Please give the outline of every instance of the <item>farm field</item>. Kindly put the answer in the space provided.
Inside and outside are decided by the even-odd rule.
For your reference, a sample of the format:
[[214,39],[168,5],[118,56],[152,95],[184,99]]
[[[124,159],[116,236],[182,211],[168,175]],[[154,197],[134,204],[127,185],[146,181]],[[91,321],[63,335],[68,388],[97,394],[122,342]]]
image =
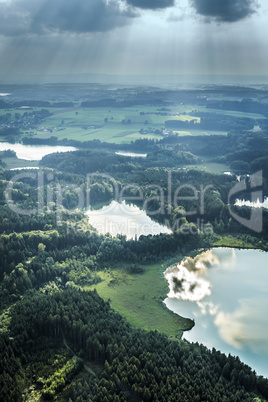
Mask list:
[[[190,106],[181,105],[170,108],[169,115],[159,115],[159,109],[156,107],[136,107],[120,109],[116,108],[76,108],[72,110],[68,109],[55,110],[50,108],[53,115],[47,118],[42,124],[44,131],[35,131],[38,138],[48,138],[52,135],[58,137],[59,141],[64,138],[82,141],[87,141],[96,139],[107,142],[119,144],[129,143],[141,138],[155,139],[159,139],[163,138],[162,131],[165,127],[165,120],[174,120],[189,121],[195,119],[199,124],[200,118],[188,114],[194,109]],[[207,135],[211,134],[226,135],[226,132],[222,132],[193,130],[185,131],[178,131],[178,135]],[[144,132],[140,133],[141,128]]]
[[[97,139],[101,141],[110,142],[119,144],[128,143],[140,138],[159,139],[163,137],[160,133],[165,127],[165,120],[170,119],[175,119],[185,121],[190,121],[196,117],[179,114],[192,111],[184,105],[180,105],[177,107],[169,108],[169,115],[160,115],[155,113],[161,113],[157,107],[149,107],[140,106],[128,108],[83,108],[79,107],[62,109],[48,108],[53,115],[44,120],[39,130],[33,130],[37,138],[48,138],[55,135],[59,140],[64,138],[82,141],[87,141]],[[142,128],[146,133],[139,133]],[[154,130],[159,130],[156,134]],[[26,130],[23,134],[27,135]],[[198,122],[201,119],[196,118]]]
[[[117,145],[130,143],[135,140],[145,138],[158,140],[162,138],[166,120],[196,121],[196,127],[200,122],[200,118],[190,114],[193,113],[204,112],[208,113],[212,112],[218,115],[227,115],[237,117],[245,117],[257,119],[263,117],[262,115],[214,109],[206,109],[205,107],[196,105],[180,105],[182,104],[165,108],[160,108],[156,106],[137,106],[121,108],[98,107],[94,108],[83,108],[80,106],[65,108],[46,108],[52,115],[43,120],[39,128],[29,130],[34,133],[35,138],[40,138],[44,139],[54,136],[61,140],[66,138],[72,140],[77,140],[83,142],[97,139],[103,142],[116,143]],[[227,135],[226,131],[201,130],[196,129],[174,130],[177,135],[182,136],[193,135],[191,136],[208,135]],[[40,111],[42,108],[27,109],[15,108],[7,110],[0,109],[0,116],[8,112],[15,121],[15,113],[21,114],[28,112]],[[29,136],[29,131],[24,130],[23,135]],[[0,140],[4,140],[3,136]]]

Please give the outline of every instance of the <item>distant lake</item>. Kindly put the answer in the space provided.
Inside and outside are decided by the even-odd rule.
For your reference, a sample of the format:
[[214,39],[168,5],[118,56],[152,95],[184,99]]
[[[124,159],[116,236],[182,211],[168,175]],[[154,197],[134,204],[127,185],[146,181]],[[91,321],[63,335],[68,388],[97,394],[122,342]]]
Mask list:
[[243,362],[249,365],[260,375],[268,377],[268,286],[268,254],[257,250],[239,250],[223,248],[214,248],[198,255],[194,258],[189,257],[182,261],[176,266],[168,268],[165,272],[165,277],[169,284],[170,291],[165,303],[169,309],[184,317],[195,319],[195,326],[190,332],[184,332],[184,338],[193,342],[199,342],[210,348],[214,347],[227,354],[238,355]]
[[134,157],[139,157],[146,158],[147,156],[146,152],[145,154],[139,153],[124,152],[118,151],[120,152],[115,152],[115,154],[123,156]]
[[0,151],[10,150],[15,151],[18,159],[22,159],[32,161],[36,160],[40,160],[46,155],[59,152],[66,152],[75,151],[76,148],[68,146],[58,146],[36,145],[25,145],[17,143],[15,144],[11,144],[7,142],[0,142]]
[[90,210],[86,212],[88,216],[90,224],[97,229],[100,234],[110,233],[113,237],[119,234],[126,235],[127,239],[131,239],[138,238],[142,235],[156,235],[162,233],[172,233],[170,229],[153,221],[150,217],[145,214],[147,213],[136,206],[132,204],[127,204],[124,200],[121,204],[113,200],[109,205],[97,210]]
[[39,170],[39,167],[34,167],[27,166],[25,167],[18,167],[10,169],[10,171],[29,170],[37,170],[35,169]]

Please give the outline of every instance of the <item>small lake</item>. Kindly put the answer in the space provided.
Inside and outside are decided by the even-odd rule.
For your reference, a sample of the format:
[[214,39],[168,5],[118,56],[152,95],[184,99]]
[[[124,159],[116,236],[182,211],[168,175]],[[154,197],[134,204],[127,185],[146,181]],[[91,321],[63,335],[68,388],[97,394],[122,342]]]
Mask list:
[[124,152],[118,151],[120,152],[115,152],[116,155],[118,155],[132,157],[137,157],[146,158],[147,156],[146,152],[145,154],[139,153]]
[[180,315],[195,320],[195,326],[190,332],[184,332],[184,338],[192,342],[199,342],[210,348],[214,347],[222,352],[238,356],[245,363],[249,365],[260,375],[268,377],[268,292],[268,254],[257,250],[242,250],[222,248],[214,248],[198,255],[194,258],[188,257],[175,266],[168,268],[164,273],[169,285],[170,291],[165,301],[166,306],[171,310]]
[[35,167],[31,166],[31,167],[29,166],[25,166],[27,167],[21,167],[11,168],[10,171],[14,171],[27,170],[39,170],[39,167]]
[[130,205],[125,202],[120,203],[113,201],[107,206],[105,206],[98,210],[90,210],[85,213],[89,219],[89,223],[101,234],[110,233],[113,237],[119,234],[125,235],[128,240],[138,238],[142,235],[156,235],[161,233],[165,233],[169,234],[172,233],[170,229],[152,220],[146,213],[146,212],[140,209],[136,205],[130,204]]
[[46,155],[59,152],[66,152],[75,151],[76,149],[75,147],[65,146],[59,146],[37,145],[25,145],[17,143],[15,144],[11,144],[7,142],[0,142],[0,151],[11,150],[16,153],[18,159],[22,159],[31,161],[40,160]]

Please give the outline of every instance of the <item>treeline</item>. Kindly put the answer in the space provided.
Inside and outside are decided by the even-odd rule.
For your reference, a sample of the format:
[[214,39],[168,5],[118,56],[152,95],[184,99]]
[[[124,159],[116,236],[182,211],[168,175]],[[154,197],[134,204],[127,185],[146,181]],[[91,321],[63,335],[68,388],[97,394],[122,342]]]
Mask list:
[[111,174],[120,172],[125,173],[131,172],[139,169],[146,169],[152,167],[164,167],[173,168],[191,164],[195,164],[198,162],[198,158],[190,152],[180,151],[176,152],[171,150],[160,150],[154,151],[148,154],[147,158],[133,158],[115,154],[110,152],[94,149],[96,150],[81,150],[69,153],[51,154],[44,157],[39,164],[46,167],[53,168],[66,172],[85,175],[94,172],[103,172]]
[[[256,132],[232,129],[227,136],[212,135],[210,136],[170,136],[158,141],[151,139],[140,139],[130,144],[123,144],[119,146],[122,151],[130,151],[147,152],[148,156],[145,160],[123,157],[120,159],[112,155],[105,154],[111,163],[111,172],[116,170],[120,171],[124,169],[128,172],[138,166],[145,168],[156,166],[173,168],[185,165],[198,165],[200,158],[210,158],[211,161],[227,164],[232,170],[239,174],[248,174],[253,173],[258,170],[263,170],[264,176],[267,177],[268,130],[264,129],[262,131]],[[92,152],[88,154],[93,161],[84,162],[79,170],[74,161],[77,154],[67,158],[73,159],[70,167],[66,166],[64,160],[66,156],[47,155],[40,164],[66,171],[85,174],[88,165],[88,174],[94,166],[94,157],[93,152],[97,155],[104,155],[103,151],[111,152],[118,151],[119,147],[115,144],[102,143],[98,140],[89,141],[81,143],[80,141],[64,139],[60,141],[54,136],[47,139],[42,139],[27,137],[23,139],[23,143],[27,145],[63,145],[86,149]],[[102,171],[107,170],[96,165],[96,170]],[[86,153],[81,153],[82,160],[86,158]],[[63,163],[60,167],[59,160]]]
[[[129,400],[146,401],[215,401],[219,400],[238,401],[251,401],[256,397],[268,398],[268,381],[261,377],[257,377],[250,367],[242,363],[237,357],[227,356],[213,349],[211,351],[199,344],[191,344],[185,341],[171,341],[163,334],[134,329],[118,314],[94,292],[82,292],[70,288],[59,291],[55,290],[50,294],[30,293],[9,309],[9,324],[0,336],[1,361],[0,366],[0,399],[8,402],[22,400],[22,392],[31,385],[46,399],[53,399],[58,395],[64,395],[72,401],[125,401]],[[61,359],[52,372],[47,373],[42,370],[42,360],[46,359],[42,349],[47,347],[51,338],[57,345],[65,339],[79,354],[80,360]],[[78,384],[74,387],[70,386],[71,381],[82,369],[84,360],[103,366],[102,372],[95,378],[88,374],[88,380],[91,385],[84,388]]]
[[20,130],[32,130],[37,128],[41,123],[44,119],[52,115],[47,109],[42,109],[38,111],[29,111],[22,113],[15,112],[14,117],[10,112],[0,116],[0,135],[5,137],[9,142],[14,142],[15,138],[20,134]]
[[247,113],[263,114],[264,116],[268,117],[268,107],[266,103],[255,101],[249,98],[244,99],[240,101],[236,100],[231,101],[223,100],[217,101],[215,100],[211,101],[207,101],[206,106],[207,108],[212,109],[220,109],[224,110],[237,111]]
[[64,139],[60,140],[55,136],[50,137],[45,139],[40,138],[28,137],[22,137],[22,143],[26,145],[52,145],[73,146],[78,148],[87,149],[107,149],[111,150],[118,151],[118,149],[126,151],[142,151],[144,152],[156,150],[158,149],[157,144],[157,140],[147,138],[134,140],[129,144],[120,144],[120,147],[118,144],[102,142],[96,139],[95,140],[87,141],[82,142],[77,140]]
[[268,141],[268,131],[251,132],[240,130],[232,130],[225,136],[214,135],[206,136],[198,136],[194,137],[190,136],[178,137],[174,136],[161,139],[158,146],[171,148],[175,151],[181,151],[190,152],[199,157],[209,157],[213,161],[221,163],[226,163],[232,169],[238,173],[253,173],[258,170],[262,169],[265,177],[267,177],[267,163]]
[[[210,351],[201,345],[180,341],[171,341],[162,334],[133,329],[120,315],[115,313],[96,293],[78,291],[75,287],[94,284],[101,280],[97,272],[120,263],[128,270],[133,264],[140,265],[179,253],[183,255],[191,250],[211,246],[218,236],[199,233],[194,222],[196,217],[186,216],[185,211],[197,210],[197,217],[202,216],[196,199],[181,199],[177,208],[169,204],[167,173],[171,171],[171,198],[179,185],[190,183],[197,188],[208,185],[214,185],[204,196],[204,221],[213,223],[216,233],[238,234],[245,242],[250,241],[260,248],[267,249],[267,230],[257,236],[231,218],[226,204],[228,192],[236,182],[234,178],[224,175],[214,175],[195,170],[173,169],[154,166],[163,162],[174,164],[183,158],[192,158],[187,151],[182,152],[174,148],[163,153],[157,151],[144,159],[130,159],[109,153],[81,151],[75,153],[51,155],[52,159],[44,158],[57,166],[60,171],[44,171],[44,180],[37,189],[37,181],[30,177],[23,177],[13,185],[12,197],[19,208],[35,209],[39,206],[38,189],[44,196],[44,207],[40,214],[18,215],[6,205],[5,193],[8,182],[12,179],[14,172],[1,171],[0,184],[1,215],[0,230],[0,313],[1,326],[0,341],[0,401],[21,401],[23,392],[33,387],[43,398],[52,399],[58,396],[74,401],[102,401],[119,400],[162,401],[166,400],[201,401],[249,401],[257,397],[268,399],[268,382],[236,358],[222,354],[214,349]],[[86,173],[89,165],[92,171],[113,172],[120,190],[124,185],[135,183],[140,186],[148,203],[148,209],[157,210],[159,200],[153,198],[156,194],[150,185],[157,184],[164,189],[164,213],[155,214],[154,218],[160,222],[168,218],[171,224],[177,223],[189,229],[187,233],[175,229],[172,235],[142,236],[137,240],[127,241],[123,235],[113,238],[109,235],[101,236],[90,226],[82,211],[76,211],[77,194],[72,185],[86,191],[85,176],[66,172],[70,167],[77,173]],[[112,184],[105,178],[96,176],[90,183],[91,196],[97,201],[109,200],[113,195]],[[85,379],[82,387],[78,375],[83,368],[83,361],[95,362],[102,371],[96,378]],[[64,346],[64,337],[79,358],[59,350]],[[57,190],[58,186],[63,188],[61,203],[57,205]],[[184,186],[180,195],[185,197],[194,195]],[[246,218],[251,209],[243,208],[238,212]],[[127,196],[136,195],[135,188],[130,186]],[[264,212],[264,227],[268,226],[268,214]],[[146,167],[147,162],[155,167]]]
[[[107,173],[113,178],[114,182],[97,175],[91,182],[90,192],[92,204],[98,200],[102,202],[107,202],[115,196],[113,184],[115,183],[120,191],[125,185],[124,197],[139,197],[141,191],[144,198],[136,203],[141,207],[146,206],[147,213],[153,213],[153,218],[164,225],[167,221],[174,230],[192,222],[195,226],[198,220],[206,224],[211,223],[216,229],[216,233],[220,227],[220,233],[232,233],[252,235],[258,241],[262,238],[266,241],[267,237],[265,229],[261,234],[255,234],[237,222],[231,216],[227,205],[230,200],[233,205],[238,197],[247,199],[250,195],[247,190],[242,191],[229,200],[228,194],[237,182],[236,176],[216,175],[192,169],[186,170],[168,169],[169,165],[178,166],[188,157],[188,163],[193,162],[192,154],[185,152],[164,150],[151,153],[145,159],[139,158],[133,159],[100,151],[79,151],[67,154],[49,155],[42,159],[42,163],[50,167],[54,166],[58,169],[86,174],[94,172]],[[244,156],[250,160],[255,157],[252,162],[247,164],[249,169],[257,168],[257,164],[260,159],[259,171],[265,167],[264,158],[259,159],[258,155],[262,152],[241,150],[228,155],[238,161]],[[248,218],[250,214],[250,207],[233,209],[237,214]],[[263,194],[268,196],[267,170],[263,170]],[[174,194],[179,188],[179,205],[174,205]],[[264,229],[267,225],[267,211],[263,210]],[[172,187],[168,189],[168,179],[170,173]],[[194,198],[193,187],[198,192]],[[203,189],[207,188],[203,195],[199,192]],[[165,167],[147,167],[148,165]],[[155,187],[160,185],[161,191]],[[199,232],[195,227],[194,231]],[[188,189],[190,183],[192,187]],[[73,205],[77,205],[76,200]]]
[[173,120],[169,120],[165,121],[165,127],[169,129],[179,129],[188,130],[192,129],[199,130],[228,131],[232,130],[249,130],[253,129],[255,124],[255,120],[248,118],[237,118],[230,116],[220,115],[222,114],[202,113],[198,112],[194,115],[201,117],[200,122],[201,123],[197,123],[195,119],[189,121]]
[[[50,197],[51,209],[47,210],[47,198],[44,199],[44,212],[21,216],[5,205],[4,193],[7,181],[1,182],[3,204],[0,208],[2,219],[0,223],[1,234],[0,241],[0,275],[3,280],[1,296],[11,293],[18,296],[30,287],[40,286],[42,282],[59,277],[64,283],[76,277],[75,283],[88,276],[90,282],[93,278],[93,272],[108,264],[115,264],[119,261],[142,264],[155,261],[177,253],[184,254],[193,249],[212,246],[217,234],[231,234],[244,237],[245,243],[249,242],[259,248],[267,249],[267,241],[268,213],[264,209],[263,214],[264,231],[259,234],[255,234],[231,218],[227,205],[228,193],[234,184],[233,178],[225,175],[218,176],[192,170],[188,172],[172,171],[171,199],[177,187],[181,186],[179,207],[169,204],[167,169],[151,168],[142,171],[136,171],[122,176],[123,182],[116,181],[120,190],[124,184],[137,183],[142,191],[146,202],[147,213],[154,212],[153,218],[160,223],[169,225],[173,233],[154,236],[142,236],[137,240],[126,241],[125,237],[119,235],[115,238],[99,235],[90,226],[82,211],[76,211],[77,203],[77,194],[72,185],[80,186],[86,197],[86,184],[83,177],[54,171],[54,191],[51,183],[45,174],[43,194],[47,195],[48,185],[55,198]],[[15,184],[13,198],[17,207],[29,210],[36,209],[38,205],[37,182],[29,178],[25,178]],[[90,185],[91,201],[109,201],[114,195],[111,183],[105,178],[95,177]],[[200,208],[200,201],[194,198],[188,188],[182,186],[190,182],[196,187],[213,185],[204,195],[204,212]],[[249,218],[250,208],[232,208],[240,217]],[[164,196],[162,209],[161,199],[156,198],[157,194],[152,187],[155,183],[162,187]],[[61,199],[62,203],[58,204],[56,191],[58,184],[64,188]],[[131,186],[125,191],[125,197],[136,196],[136,189]],[[12,172],[4,172],[3,176],[7,179],[12,178]],[[195,211],[194,215],[185,213],[190,211]],[[75,271],[80,272],[76,276]],[[75,258],[79,263],[75,263]]]
[[11,103],[12,102],[8,103],[2,100],[0,100],[0,109],[5,109],[18,108],[23,106],[34,107],[50,107],[50,102],[46,101],[38,100],[27,100],[19,101]]

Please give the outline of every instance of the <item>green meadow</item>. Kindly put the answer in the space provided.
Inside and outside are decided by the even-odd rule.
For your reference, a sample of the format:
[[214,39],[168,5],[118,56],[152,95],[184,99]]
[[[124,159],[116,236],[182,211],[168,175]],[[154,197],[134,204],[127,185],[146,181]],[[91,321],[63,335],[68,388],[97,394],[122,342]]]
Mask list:
[[[91,290],[96,289],[99,295],[106,300],[110,300],[111,307],[127,319],[130,323],[136,327],[148,330],[156,330],[166,334],[170,337],[181,337],[182,331],[192,326],[189,319],[181,317],[167,309],[163,302],[168,292],[168,285],[163,273],[166,266],[159,264],[154,264],[150,265],[143,265],[144,273],[134,275],[126,273],[126,269],[122,267],[106,269],[98,273],[103,281],[95,285],[82,287],[85,290]],[[176,259],[177,263],[182,257]]]
[[[206,172],[214,174],[222,174],[227,171],[230,171],[230,167],[226,164],[222,163],[211,162],[211,159],[207,158],[208,159],[204,159],[200,164],[199,162],[198,166],[194,165],[192,166],[195,170],[197,168]],[[191,166],[187,166],[189,167],[187,168],[191,168]]]
[[19,168],[27,166],[28,167],[37,167],[38,165],[38,161],[30,161],[22,159],[19,159],[15,157],[5,158],[1,158],[1,155],[0,157],[1,159],[4,164],[5,168],[8,169]]
[[[115,143],[119,145],[131,142],[141,138],[155,139],[157,140],[163,138],[162,132],[165,127],[165,120],[176,120],[187,121],[196,120],[196,128],[187,130],[174,130],[179,136],[220,135],[227,135],[227,131],[198,130],[198,125],[200,118],[191,114],[202,112],[212,112],[219,115],[228,115],[236,117],[263,118],[261,115],[223,110],[207,109],[202,106],[192,105],[183,105],[169,106],[165,112],[161,107],[140,105],[131,107],[111,108],[107,107],[85,108],[78,106],[71,108],[45,108],[54,114],[41,122],[40,128],[31,130],[36,134],[36,138],[48,138],[55,135],[59,140],[66,138],[77,140],[83,142],[97,139],[103,142]],[[15,108],[7,110],[1,109],[0,114],[10,113],[15,120],[15,113],[23,114],[26,111],[31,112],[42,108],[26,109]],[[29,131],[23,131],[23,135],[29,135]],[[140,130],[147,131],[141,134]],[[160,113],[168,113],[164,116]],[[159,130],[156,134],[155,130]]]
[[[48,131],[36,131],[38,138],[48,138],[52,135],[57,136],[59,140],[64,138],[71,139],[75,139],[83,142],[97,139],[103,142],[107,142],[119,144],[129,143],[138,139],[161,139],[164,135],[154,132],[156,129],[162,131],[165,127],[165,120],[174,120],[189,121],[195,119],[199,124],[200,118],[187,114],[193,111],[192,106],[181,105],[169,108],[170,115],[165,115],[155,114],[160,112],[159,108],[150,106],[137,106],[129,108],[87,108],[59,109],[49,109],[53,115],[44,120],[42,126]],[[205,132],[196,129],[187,131],[178,131],[178,135],[198,135],[221,134],[226,135],[226,132]],[[141,129],[147,133],[139,133]]]

